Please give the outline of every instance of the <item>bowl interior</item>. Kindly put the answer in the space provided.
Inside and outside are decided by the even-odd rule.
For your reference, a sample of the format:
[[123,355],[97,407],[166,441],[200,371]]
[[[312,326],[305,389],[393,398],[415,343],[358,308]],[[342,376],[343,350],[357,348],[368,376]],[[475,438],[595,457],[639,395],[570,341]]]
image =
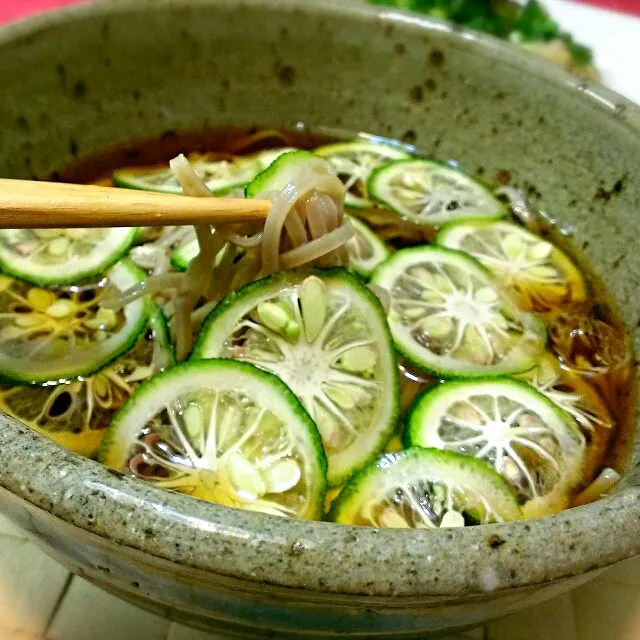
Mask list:
[[[585,85],[529,56],[497,42],[399,13],[382,14],[354,5],[258,1],[148,1],[99,3],[32,20],[0,31],[0,176],[43,178],[81,156],[115,143],[214,125],[241,124],[301,126],[354,133],[364,131],[404,140],[441,159],[456,159],[464,169],[490,182],[503,171],[568,231],[617,299],[639,350],[638,307],[634,296],[640,277],[640,256],[632,230],[640,203],[640,114],[634,106],[600,87]],[[521,552],[518,562],[505,557],[497,585],[504,588],[560,578],[613,562],[639,550],[634,528],[637,516],[637,449],[618,497],[543,520],[434,535],[428,549],[421,539],[316,523],[292,523],[228,510],[146,488],[63,451],[2,416],[0,438],[1,482],[6,488],[73,524],[170,560],[252,580],[258,574],[274,584],[351,593],[455,593],[483,591],[487,536],[499,534]],[[385,579],[372,578],[363,564],[369,553],[382,554],[391,564]],[[286,573],[264,550],[280,553],[299,540],[306,552],[288,556]],[[135,510],[146,527],[128,525]],[[607,527],[593,530],[593,522],[608,517]],[[415,575],[416,562],[425,563],[425,570]],[[150,540],[143,528],[160,532]],[[609,533],[614,525],[619,534],[614,541]],[[465,574],[455,570],[464,560]]]

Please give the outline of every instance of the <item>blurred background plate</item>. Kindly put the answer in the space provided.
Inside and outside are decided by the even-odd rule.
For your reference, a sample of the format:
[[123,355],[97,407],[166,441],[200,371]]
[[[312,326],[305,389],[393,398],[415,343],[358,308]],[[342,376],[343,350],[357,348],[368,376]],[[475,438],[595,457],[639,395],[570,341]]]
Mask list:
[[549,8],[554,18],[579,41],[593,49],[595,62],[602,75],[603,83],[637,103],[640,103],[640,75],[637,70],[637,61],[640,57],[640,18],[620,11],[603,10],[591,4],[605,5],[640,15],[640,2],[636,0],[591,0],[590,4],[581,4],[564,0],[547,0],[543,3]]

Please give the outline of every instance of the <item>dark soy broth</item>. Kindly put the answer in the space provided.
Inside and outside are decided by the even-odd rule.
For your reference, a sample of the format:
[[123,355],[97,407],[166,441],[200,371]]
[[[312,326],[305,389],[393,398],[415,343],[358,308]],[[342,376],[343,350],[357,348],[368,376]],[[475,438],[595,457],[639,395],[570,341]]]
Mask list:
[[[561,248],[578,266],[588,287],[587,301],[540,314],[549,327],[549,349],[570,372],[575,385],[593,395],[595,404],[602,403],[614,421],[613,428],[597,426],[591,434],[586,434],[588,445],[582,484],[578,487],[578,491],[590,483],[604,467],[611,467],[621,473],[628,462],[635,429],[636,399],[635,365],[629,339],[616,304],[583,256],[567,237],[541,217],[537,234]],[[186,132],[166,131],[157,138],[131,141],[105,149],[84,158],[56,173],[54,179],[70,182],[111,184],[111,171],[124,167],[151,167],[165,164],[179,153],[205,152],[221,159],[277,147],[292,147],[312,149],[321,145],[353,137],[311,132],[304,129],[282,130],[252,127],[226,127]],[[378,208],[354,212],[370,225],[392,250],[431,242],[435,236],[433,231],[399,220],[394,214]],[[404,411],[420,391],[438,381],[401,360],[402,385],[401,403]],[[490,187],[504,185],[506,172],[499,172]],[[566,390],[576,389],[570,385]]]

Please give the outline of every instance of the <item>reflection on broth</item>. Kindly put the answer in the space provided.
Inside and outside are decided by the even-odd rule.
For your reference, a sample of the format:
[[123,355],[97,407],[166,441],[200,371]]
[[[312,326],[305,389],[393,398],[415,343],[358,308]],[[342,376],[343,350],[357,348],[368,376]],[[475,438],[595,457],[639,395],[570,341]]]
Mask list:
[[[466,526],[543,515],[590,501],[611,490],[626,463],[633,429],[635,387],[631,344],[614,302],[576,249],[511,187],[492,191],[450,165],[434,162],[397,142],[367,135],[351,141],[300,130],[225,128],[180,134],[170,131],[155,140],[133,142],[108,149],[62,170],[56,179],[197,195],[270,197],[281,218],[260,229],[246,227],[213,231],[181,226],[139,230],[119,283],[110,275],[119,254],[86,277],[109,277],[105,304],[61,309],[77,299],[64,288],[77,283],[39,280],[30,253],[65,262],[50,253],[70,244],[63,232],[20,252],[20,268],[12,269],[10,237],[5,243],[3,294],[15,297],[1,312],[0,348],[7,353],[52,360],[51,350],[82,348],[83,331],[106,350],[114,342],[113,356],[77,371],[58,367],[52,382],[14,373],[0,394],[3,409],[71,449],[88,456],[97,455],[104,463],[143,480],[222,504],[279,515],[373,526],[427,528]],[[246,365],[217,377],[219,357]],[[212,387],[191,388],[209,375]],[[272,387],[272,373],[289,387]],[[187,159],[167,162],[182,152]],[[313,149],[314,156],[294,152]]]

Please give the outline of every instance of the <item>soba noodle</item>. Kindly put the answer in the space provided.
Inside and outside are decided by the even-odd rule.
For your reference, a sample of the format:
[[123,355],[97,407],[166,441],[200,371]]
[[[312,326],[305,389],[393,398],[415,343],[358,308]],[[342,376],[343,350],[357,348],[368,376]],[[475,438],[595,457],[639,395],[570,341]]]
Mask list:
[[[184,273],[170,273],[167,251],[176,242],[184,241],[191,235],[181,228],[169,227],[150,245],[133,256],[140,266],[153,272],[145,282],[126,291],[110,302],[112,307],[120,307],[144,295],[171,295],[164,309],[170,320],[170,327],[175,338],[177,359],[184,359],[191,349],[193,336],[206,316],[225,295],[243,285],[276,272],[311,264],[322,266],[347,266],[347,254],[345,245],[355,232],[344,216],[343,205],[345,189],[341,181],[334,175],[325,161],[315,156],[301,162],[297,172],[281,190],[261,193],[259,197],[271,200],[272,207],[262,229],[256,229],[254,225],[236,225],[232,228],[196,226],[194,231],[200,249]],[[170,167],[184,194],[197,197],[214,197],[183,154],[170,161]]]

